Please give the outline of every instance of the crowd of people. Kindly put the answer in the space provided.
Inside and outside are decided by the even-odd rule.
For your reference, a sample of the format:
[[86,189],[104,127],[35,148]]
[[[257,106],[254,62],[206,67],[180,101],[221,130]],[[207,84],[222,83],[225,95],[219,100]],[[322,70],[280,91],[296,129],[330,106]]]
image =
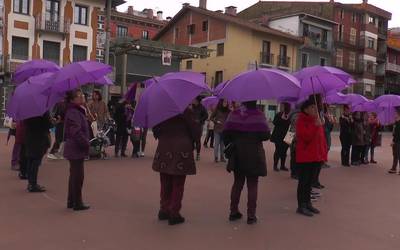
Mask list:
[[[233,173],[234,178],[232,187],[229,220],[233,221],[241,219],[243,215],[239,210],[240,196],[245,183],[247,183],[248,195],[247,224],[257,223],[256,209],[257,205],[258,179],[267,175],[266,155],[263,142],[270,140],[276,146],[273,158],[273,171],[289,171],[292,178],[298,180],[297,196],[298,204],[297,213],[310,217],[321,212],[311,203],[320,196],[318,189],[325,188],[320,182],[321,169],[328,166],[328,152],[331,146],[331,133],[336,123],[340,126],[341,156],[341,164],[346,167],[369,163],[376,164],[374,149],[381,144],[381,126],[375,113],[359,112],[351,113],[349,106],[345,106],[338,122],[331,113],[328,105],[323,103],[321,96],[315,95],[310,97],[300,105],[295,106],[288,103],[282,103],[280,110],[273,119],[273,130],[271,131],[264,113],[258,109],[257,102],[231,103],[221,99],[215,108],[208,111],[201,103],[201,97],[196,98],[187,108],[185,112],[155,126],[152,131],[158,143],[153,162],[153,170],[160,173],[161,192],[160,209],[158,215],[159,220],[168,220],[170,225],[183,223],[186,219],[180,214],[185,184],[186,175],[196,175],[196,162],[201,160],[201,146],[214,148],[214,162],[227,162],[227,171]],[[68,159],[70,167],[70,172],[67,207],[77,211],[90,209],[82,200],[82,188],[84,180],[84,163],[89,154],[90,140],[95,136],[97,128],[102,128],[111,117],[115,121],[116,129],[110,136],[110,140],[114,147],[115,157],[127,157],[127,145],[130,139],[133,146],[132,158],[144,157],[147,134],[147,129],[138,127],[132,122],[136,104],[122,99],[111,111],[101,97],[101,93],[94,90],[90,103],[82,90],[75,90],[67,93],[65,100],[56,105],[52,112],[47,112],[42,116],[16,122],[15,142],[12,155],[12,168],[19,171],[19,178],[28,180],[28,192],[46,192],[45,188],[37,183],[39,167],[51,144],[50,130],[53,126],[55,130],[54,143],[48,155],[50,159]],[[389,173],[395,173],[400,159],[400,111],[398,111],[393,137],[393,166]],[[290,148],[290,169],[286,164],[287,153]],[[205,128],[206,133],[203,144],[201,140]]]

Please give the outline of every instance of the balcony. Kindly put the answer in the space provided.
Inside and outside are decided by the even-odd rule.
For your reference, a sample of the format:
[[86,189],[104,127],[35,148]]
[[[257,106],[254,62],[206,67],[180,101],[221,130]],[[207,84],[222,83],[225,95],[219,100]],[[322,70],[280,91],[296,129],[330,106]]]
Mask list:
[[44,16],[40,15],[36,17],[35,24],[35,29],[40,33],[38,34],[45,33],[53,33],[63,35],[65,38],[65,35],[69,34],[69,29],[71,24],[70,20],[65,19],[61,15],[58,19],[52,18],[48,18],[50,17],[46,15]]
[[323,51],[329,52],[332,51],[332,46],[327,42],[329,41],[322,41],[318,39],[314,39],[309,37],[304,37],[304,47],[318,50]]
[[278,67],[289,68],[290,66],[290,57],[279,55],[278,58]]
[[379,38],[386,40],[387,38],[388,32],[388,28],[386,27],[378,27],[378,34]]
[[261,52],[260,55],[260,64],[263,65],[270,65],[270,66],[274,65],[274,54],[263,52]]
[[400,74],[400,65],[392,63],[387,62],[386,65],[386,71],[389,71]]

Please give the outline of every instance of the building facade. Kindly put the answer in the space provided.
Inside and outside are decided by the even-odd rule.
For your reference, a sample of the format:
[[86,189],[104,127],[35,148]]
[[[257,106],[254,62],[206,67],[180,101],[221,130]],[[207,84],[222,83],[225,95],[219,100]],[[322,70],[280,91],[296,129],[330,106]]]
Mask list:
[[385,72],[386,70],[385,77],[385,94],[393,94],[400,95],[400,27],[395,29],[391,29],[388,33],[388,37],[387,48],[388,46],[387,54],[387,58]]
[[304,13],[297,13],[287,15],[268,18],[268,25],[269,27],[289,33],[295,36],[302,37],[304,42],[299,48],[297,56],[297,69],[303,68],[316,65],[331,66],[333,62],[331,62],[333,50],[333,30],[336,23],[330,20]]
[[391,18],[391,13],[370,4],[365,0],[358,4],[342,4],[332,0],[329,2],[284,2],[280,1],[268,2],[261,1],[239,13],[240,17],[251,20],[261,17],[265,15],[269,16],[287,14],[299,12],[303,12],[331,20],[337,23],[333,30],[334,48],[334,53],[332,59],[332,65],[343,69],[348,72],[352,73],[357,82],[353,87],[352,91],[369,97],[373,97],[384,93],[384,81],[386,57],[387,50],[386,46],[388,22]]
[[[210,56],[206,58],[199,58],[184,61],[181,66],[181,70],[190,70],[204,73],[208,82],[211,87],[215,87],[222,82],[231,79],[236,75],[250,69],[254,69],[256,66],[261,67],[277,68],[291,72],[297,69],[297,54],[298,46],[303,42],[301,38],[276,30],[241,19],[236,16],[236,7],[230,6],[226,8],[225,13],[221,11],[210,11],[203,5],[204,1],[200,1],[200,7],[194,7],[186,4],[182,9],[167,25],[161,32],[156,35],[155,39],[168,43],[205,48],[211,50]],[[265,113],[274,113],[276,110],[276,104],[271,102],[266,105]]]

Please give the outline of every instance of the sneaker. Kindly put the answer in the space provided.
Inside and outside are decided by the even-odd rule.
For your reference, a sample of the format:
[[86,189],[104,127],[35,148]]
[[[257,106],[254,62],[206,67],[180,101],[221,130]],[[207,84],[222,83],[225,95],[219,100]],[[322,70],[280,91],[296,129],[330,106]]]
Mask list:
[[139,155],[141,157],[145,157],[145,156],[144,152],[140,152]]
[[158,219],[161,221],[169,220],[169,214],[167,212],[159,211],[158,215]]
[[329,168],[332,167],[330,165],[325,163],[325,164],[322,165],[322,168],[326,168],[324,169]]
[[255,217],[248,217],[247,222],[248,225],[251,225],[256,224],[258,219],[256,218],[258,217],[253,216]]
[[313,213],[314,214],[320,214],[320,211],[314,207],[313,208],[312,204],[308,204],[307,207],[307,209]]
[[47,158],[53,160],[58,160],[58,157],[54,154],[49,154],[48,153]]
[[304,216],[311,217],[315,215],[309,210],[305,207],[299,207],[296,212],[299,214],[306,215]]
[[236,221],[242,218],[242,214],[239,212],[233,214],[231,213],[229,217],[229,221]]
[[178,217],[170,217],[168,220],[168,224],[171,225],[176,225],[181,224],[185,222],[185,218],[179,215]]
[[46,192],[46,189],[43,187],[39,185],[31,186],[33,185],[28,185],[28,192],[33,193],[37,193]]
[[394,169],[391,169],[387,172],[390,174],[395,174],[398,172]]

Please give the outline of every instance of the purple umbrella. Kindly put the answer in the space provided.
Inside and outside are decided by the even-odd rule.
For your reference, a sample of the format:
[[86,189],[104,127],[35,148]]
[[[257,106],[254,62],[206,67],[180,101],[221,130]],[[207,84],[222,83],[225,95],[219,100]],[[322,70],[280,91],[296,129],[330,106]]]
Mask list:
[[166,120],[184,112],[190,103],[202,92],[210,91],[206,84],[204,75],[192,72],[178,72],[174,73],[170,73],[163,76],[144,90],[139,101],[134,115],[133,122],[134,125],[139,127],[150,128]]
[[136,83],[132,83],[129,88],[124,97],[124,99],[130,102],[131,102],[135,101],[136,97],[137,88],[137,84]]
[[52,92],[56,92],[60,93],[75,89],[89,83],[94,83],[112,71],[112,67],[108,65],[94,61],[83,61],[79,62],[73,63],[66,66],[56,73],[54,75],[49,81],[53,82],[52,88]]
[[207,98],[202,99],[201,103],[204,107],[208,109],[212,109],[214,108],[218,105],[219,99],[217,96],[208,96],[210,97],[205,97]]
[[226,82],[219,83],[213,90],[213,94],[217,96],[218,96],[218,95],[222,90],[228,82],[229,81],[224,81]]
[[348,104],[345,98],[347,96],[344,94],[339,92],[335,92],[331,94],[328,94],[325,98],[325,102],[329,104]]
[[376,104],[371,100],[367,100],[366,102],[358,104],[352,106],[351,109],[354,112],[376,112],[377,110]]
[[400,96],[394,95],[383,95],[374,100],[374,102],[378,107],[389,108],[400,106]]
[[377,112],[378,114],[378,118],[381,122],[383,125],[387,125],[391,124],[395,122],[396,107],[400,107],[400,96],[394,95],[382,95],[373,101],[376,107]]
[[257,69],[242,73],[236,76],[226,84],[219,94],[219,98],[231,101],[237,101],[241,102],[257,100],[275,99],[284,98],[297,98],[300,90],[299,81],[291,75],[283,71],[275,69]]
[[153,84],[154,83],[158,81],[159,81],[160,77],[154,77],[152,78],[151,78],[143,82],[146,88]]
[[60,70],[60,67],[53,62],[45,60],[33,60],[26,62],[17,67],[17,68],[12,78],[12,82],[16,84],[19,84],[26,81],[27,80],[31,77],[42,74],[48,72],[56,72]]
[[[45,112],[49,110],[47,107],[48,97],[45,93],[47,89],[51,88],[51,83],[47,81],[51,76],[52,78],[53,73],[45,73],[40,75],[32,77],[28,80],[19,85],[16,89],[7,106],[7,114],[15,120],[20,121],[29,118],[43,115]],[[62,100],[63,95],[59,94],[58,96],[54,95],[54,99],[58,101]]]
[[382,108],[377,112],[377,116],[379,120],[382,125],[390,125],[394,123],[395,123],[395,121],[396,109],[393,107],[389,108]]
[[356,81],[347,73],[339,69],[333,67],[323,66],[313,66],[311,67],[305,68],[293,74],[300,81],[301,89],[299,96],[299,98],[304,98],[314,94],[326,94],[332,91],[340,91],[352,84]]

